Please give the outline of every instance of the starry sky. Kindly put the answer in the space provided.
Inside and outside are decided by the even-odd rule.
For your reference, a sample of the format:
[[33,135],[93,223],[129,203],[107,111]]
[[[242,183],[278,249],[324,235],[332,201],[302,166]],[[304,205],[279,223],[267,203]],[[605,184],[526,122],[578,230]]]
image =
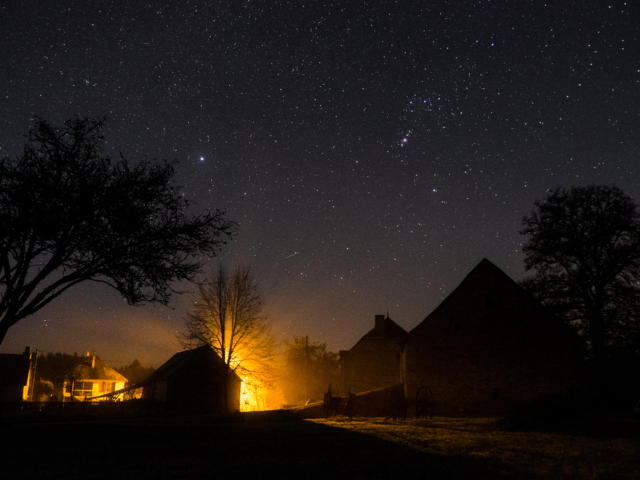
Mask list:
[[[374,314],[387,313],[406,329],[414,328],[484,256],[518,280],[523,277],[521,218],[553,187],[592,184],[615,184],[640,201],[640,6],[638,1],[271,1],[219,1],[11,0],[0,3],[0,156],[18,156],[34,114],[58,123],[72,116],[106,116],[107,152],[131,159],[162,158],[179,160],[177,182],[198,209],[222,208],[240,225],[237,237],[206,267],[212,271],[219,262],[252,267],[278,339],[307,335],[334,350],[349,348],[373,325]],[[188,294],[175,298],[170,306],[128,307],[117,293],[96,285],[83,285],[11,329],[0,351],[20,351],[28,344],[45,351],[94,351],[117,366],[135,358],[157,366],[180,348],[176,339],[192,299]]]

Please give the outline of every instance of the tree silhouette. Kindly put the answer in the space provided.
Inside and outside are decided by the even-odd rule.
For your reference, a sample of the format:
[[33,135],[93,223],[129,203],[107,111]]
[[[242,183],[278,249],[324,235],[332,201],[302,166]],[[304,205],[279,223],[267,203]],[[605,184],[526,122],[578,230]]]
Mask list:
[[542,201],[536,202],[533,212],[523,220],[522,234],[528,238],[523,248],[526,270],[535,269],[535,276],[524,283],[545,304],[564,317],[586,335],[591,354],[595,360],[602,360],[608,347],[615,342],[634,341],[640,319],[640,217],[634,200],[615,186],[586,186],[567,189],[560,188],[552,192]]
[[114,369],[125,377],[126,377],[129,385],[135,385],[140,383],[148,378],[156,369],[152,367],[146,367],[142,366],[138,360],[134,359],[130,364]]
[[267,319],[263,312],[263,299],[249,268],[237,268],[231,274],[220,264],[217,272],[199,286],[199,294],[192,310],[188,315],[185,340],[187,344],[209,345],[220,357],[227,367],[227,374],[233,370],[247,385],[254,387],[268,383],[271,379],[271,366],[274,356],[274,345]]
[[0,160],[0,337],[0,344],[10,327],[41,309],[74,285],[89,280],[106,284],[117,290],[131,304],[156,301],[166,303],[173,292],[172,281],[190,279],[200,270],[202,257],[214,255],[231,235],[234,225],[218,210],[198,215],[187,215],[189,204],[173,183],[174,163],[144,161],[131,166],[124,158],[114,161],[102,152],[104,139],[101,133],[102,119],[74,118],[57,128],[38,118],[29,133],[23,154],[15,160],[4,158]]
[[339,383],[339,372],[338,354],[327,350],[326,344],[310,341],[308,337],[294,337],[293,342],[287,344],[282,356],[283,361],[280,385],[288,403],[300,403],[310,400],[322,399],[329,385]]

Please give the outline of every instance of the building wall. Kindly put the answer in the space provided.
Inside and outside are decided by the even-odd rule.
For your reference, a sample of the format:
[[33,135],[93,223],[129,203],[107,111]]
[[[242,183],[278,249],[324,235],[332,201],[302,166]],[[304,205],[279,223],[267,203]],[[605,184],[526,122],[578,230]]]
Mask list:
[[436,341],[432,338],[414,339],[406,346],[407,398],[415,398],[419,387],[427,387],[432,391],[438,414],[497,414],[506,413],[545,395],[566,394],[571,389],[573,369],[569,368],[571,361],[563,350],[559,350],[548,342],[543,343],[548,348],[529,345],[521,339],[512,339],[513,347],[495,345],[490,342],[483,344],[481,337],[461,334],[461,338],[449,343]]
[[351,350],[339,352],[342,372],[342,391],[337,393],[345,394],[349,393],[357,393],[389,386],[400,383],[402,379],[402,371],[401,367],[403,343],[406,337],[406,332],[389,318],[382,315],[376,315],[374,319],[374,328],[362,337]]
[[400,383],[402,378],[401,369],[402,344],[399,340],[383,338],[373,338],[359,344],[342,356],[343,382],[343,392],[357,393]]
[[[223,375],[208,376],[204,372],[196,370],[185,371],[181,369],[169,378],[166,383],[166,402],[170,409],[187,413],[225,413],[224,390]],[[227,398],[229,411],[234,412],[239,410],[241,382],[232,375],[228,381]]]
[[107,379],[83,379],[81,378],[73,381],[73,400],[71,394],[72,381],[66,380],[58,384],[56,391],[56,397],[64,401],[84,401],[88,398],[95,397],[100,397],[90,400],[94,403],[112,401],[119,401],[123,400],[123,395],[111,396],[103,396],[104,394],[125,388],[125,382]]
[[462,285],[449,297],[420,325],[410,333],[403,354],[403,372],[407,398],[414,402],[420,389],[428,388],[433,394],[436,415],[488,415],[508,413],[534,400],[547,395],[562,395],[568,393],[574,384],[580,359],[580,351],[574,335],[544,311],[529,295],[507,277],[486,275]]

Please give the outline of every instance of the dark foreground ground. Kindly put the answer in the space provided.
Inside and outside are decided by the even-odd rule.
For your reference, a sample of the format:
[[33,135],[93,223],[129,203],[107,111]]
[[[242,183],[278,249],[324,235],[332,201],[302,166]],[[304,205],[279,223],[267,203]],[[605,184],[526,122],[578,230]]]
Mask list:
[[[462,423],[458,420],[412,421],[399,423],[383,419],[341,419],[306,421],[285,412],[270,412],[258,414],[246,414],[226,419],[210,417],[132,418],[95,419],[89,418],[14,418],[0,423],[3,444],[0,456],[0,479],[21,478],[91,479],[112,478],[159,479],[222,478],[230,476],[237,478],[431,478],[640,478],[640,443],[635,435],[613,435],[609,433],[582,438],[578,435],[540,437],[547,434],[521,432],[516,434],[494,430],[487,422]],[[567,455],[574,455],[576,448],[582,449],[578,459],[595,457],[588,468],[554,466],[562,456],[561,448],[566,448]],[[546,463],[548,468],[536,468]]]

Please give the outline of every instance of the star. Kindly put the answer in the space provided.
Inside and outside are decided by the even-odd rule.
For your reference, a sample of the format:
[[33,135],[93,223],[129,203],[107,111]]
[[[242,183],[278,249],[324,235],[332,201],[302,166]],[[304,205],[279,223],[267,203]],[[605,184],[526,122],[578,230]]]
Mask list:
[[409,140],[413,133],[413,131],[414,130],[410,129],[406,131],[406,132],[399,142],[399,146],[402,147],[406,146],[408,144]]
[[[327,349],[349,348],[369,327],[370,316],[390,302],[403,304],[396,317],[410,329],[440,302],[439,284],[449,287],[460,280],[452,266],[470,266],[486,255],[517,277],[525,274],[522,255],[506,254],[520,237],[521,219],[552,188],[580,183],[613,184],[640,200],[639,167],[634,148],[640,125],[640,67],[629,48],[639,33],[628,2],[595,2],[573,17],[571,6],[558,1],[552,12],[540,2],[529,8],[499,11],[486,2],[454,2],[446,17],[432,16],[428,7],[411,12],[412,20],[383,1],[373,11],[353,1],[345,13],[327,17],[326,2],[269,2],[269,7],[226,8],[233,0],[198,2],[198,15],[208,22],[193,22],[195,10],[172,1],[131,21],[136,8],[110,9],[108,17],[90,1],[61,15],[56,2],[44,2],[37,15],[23,17],[21,9],[0,9],[6,48],[0,49],[0,62],[8,73],[0,76],[0,157],[13,157],[23,150],[23,135],[33,115],[62,119],[77,114],[107,116],[107,154],[181,160],[175,177],[197,212],[219,208],[242,227],[220,253],[225,265],[254,267],[273,318],[307,318],[285,333],[327,342]],[[111,330],[104,330],[104,355],[124,364],[137,358],[158,365],[173,355],[173,330],[183,330],[188,301],[175,297],[176,313],[170,323],[160,318],[162,349],[153,354],[139,338],[138,322],[109,321],[109,328],[118,328],[122,342],[110,343]],[[87,311],[100,312],[81,290],[50,304],[45,312],[52,340],[48,348],[75,351],[97,343],[96,331],[72,344],[64,328],[54,329],[55,318],[68,318],[71,325],[83,325]],[[367,275],[348,275],[357,298],[347,299],[328,281],[336,271],[367,271]],[[16,332],[12,337],[17,352],[37,334]],[[123,318],[128,316],[117,296],[106,306]],[[90,33],[93,24],[102,32],[77,41],[78,28]],[[434,282],[426,295],[414,288],[423,279]],[[313,272],[314,281],[302,282],[298,272]],[[310,37],[297,42],[297,31],[312,31]],[[474,29],[466,15],[488,28]],[[158,26],[166,23],[176,26],[166,33]],[[477,241],[493,237],[500,230],[501,241]],[[287,18],[287,29],[278,29],[282,18]],[[33,324],[43,328],[44,313]],[[256,29],[256,14],[264,28]],[[327,326],[330,318],[345,318]]]

